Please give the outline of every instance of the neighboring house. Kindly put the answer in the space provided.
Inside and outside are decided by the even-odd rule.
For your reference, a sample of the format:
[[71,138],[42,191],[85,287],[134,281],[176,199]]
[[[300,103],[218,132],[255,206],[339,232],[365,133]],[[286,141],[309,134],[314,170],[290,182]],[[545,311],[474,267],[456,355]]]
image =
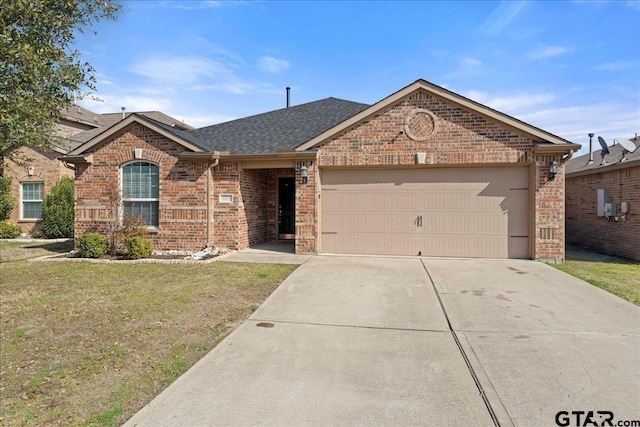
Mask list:
[[[11,191],[16,203],[9,220],[18,224],[22,234],[31,234],[42,219],[42,205],[45,196],[49,194],[52,187],[64,176],[74,177],[74,171],[58,160],[58,158],[90,139],[103,130],[123,119],[122,113],[112,114],[98,114],[77,106],[61,111],[61,119],[54,131],[54,135],[60,138],[53,143],[51,151],[45,151],[24,147],[17,150],[15,158],[23,160],[21,164],[5,159],[3,173],[12,177],[12,186]],[[179,129],[190,129],[192,128],[160,112],[154,111],[142,113]]]
[[[567,239],[568,244],[589,248],[604,253],[640,260],[640,161],[640,148],[626,155],[626,160],[622,161],[623,148],[619,143],[608,148],[610,153],[605,156],[606,164],[602,165],[601,152],[597,151],[589,163],[589,154],[572,159],[566,163],[567,185],[566,183]],[[636,137],[631,140],[636,147],[640,147],[640,138]],[[611,203],[612,212],[605,212],[605,203]]]
[[[296,253],[340,253],[502,258],[528,258],[561,262],[564,258],[564,159],[580,146],[421,79],[371,106],[333,98],[326,99],[189,131],[178,130],[137,113],[129,116],[69,153],[63,161],[76,163],[76,237],[91,231],[105,231],[109,223],[109,186],[116,182],[122,192],[123,210],[144,216],[157,249],[196,250],[211,245],[240,249],[271,240],[294,240]],[[550,166],[558,165],[554,179],[549,178]]]

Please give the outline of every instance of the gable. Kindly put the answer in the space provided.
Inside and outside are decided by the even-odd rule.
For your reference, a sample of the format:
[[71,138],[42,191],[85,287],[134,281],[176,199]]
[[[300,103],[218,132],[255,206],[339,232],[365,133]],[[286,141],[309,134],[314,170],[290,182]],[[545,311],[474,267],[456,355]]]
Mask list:
[[[530,138],[538,144],[544,145],[549,144],[555,146],[552,150],[571,152],[579,149],[580,145],[572,143],[564,139],[483,105],[443,88],[423,80],[419,80],[373,105],[367,109],[319,135],[296,148],[297,152],[319,147],[328,140],[371,119],[371,118],[388,110],[405,99],[422,92],[427,98],[432,99],[432,104],[444,103],[450,109],[454,106],[461,111],[471,112],[477,117],[481,117],[489,122],[499,123],[502,127]],[[436,127],[439,122],[437,115],[435,119]]]
[[426,164],[473,164],[529,162],[533,160],[536,141],[531,135],[436,96],[422,89],[418,89],[394,103],[383,108],[351,127],[317,145],[319,164],[323,166],[367,166],[412,165],[416,163],[415,157],[417,153],[424,153]]
[[73,150],[69,152],[68,156],[73,157],[80,156],[89,153],[94,147],[114,139],[114,136],[118,135],[132,124],[136,123],[153,131],[171,140],[189,150],[196,152],[203,152],[205,151],[186,135],[185,131],[178,129],[174,129],[167,125],[134,113],[125,119],[120,121],[108,128]]

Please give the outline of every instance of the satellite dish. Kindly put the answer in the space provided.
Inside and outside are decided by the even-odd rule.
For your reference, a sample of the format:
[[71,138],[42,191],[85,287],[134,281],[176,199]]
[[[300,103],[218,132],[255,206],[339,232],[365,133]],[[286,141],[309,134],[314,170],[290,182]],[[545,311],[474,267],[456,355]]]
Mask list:
[[631,141],[625,138],[621,138],[619,137],[614,139],[623,147],[622,156],[620,160],[620,161],[624,161],[628,159],[626,159],[626,154],[631,153],[633,153],[637,148],[635,144]]
[[598,136],[598,140],[602,148],[601,152],[601,156],[602,160],[600,165],[602,166],[607,164],[607,163],[604,157],[610,153],[606,142],[601,136]]

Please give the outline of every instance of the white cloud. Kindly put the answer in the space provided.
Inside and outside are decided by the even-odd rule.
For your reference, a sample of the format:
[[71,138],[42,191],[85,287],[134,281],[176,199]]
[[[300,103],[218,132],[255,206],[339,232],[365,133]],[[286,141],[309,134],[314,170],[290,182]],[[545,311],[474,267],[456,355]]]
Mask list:
[[539,47],[527,53],[527,56],[532,59],[543,59],[555,57],[563,55],[572,52],[574,49],[570,47],[560,46],[539,46]]
[[494,36],[500,34],[513,20],[523,9],[528,4],[524,1],[502,1],[499,5],[487,18],[480,28],[480,32],[489,35]]
[[474,77],[485,72],[484,67],[482,61],[476,58],[465,56],[457,60],[458,64],[456,69],[444,75],[445,78]]
[[106,113],[121,112],[121,107],[125,106],[127,112],[144,111],[161,111],[165,112],[172,104],[171,100],[166,98],[109,94],[102,93],[98,95],[102,102],[94,101],[96,100],[84,99],[78,103],[89,110],[98,113]]
[[640,121],[640,109],[634,101],[626,102],[611,102],[577,106],[573,105],[559,105],[560,100],[555,94],[548,92],[519,92],[512,94],[496,94],[475,90],[470,90],[463,94],[469,98],[535,126],[573,142],[584,145],[580,153],[588,152],[588,133],[593,132],[609,141],[618,136],[632,137],[637,132]]
[[[204,127],[237,119],[237,117],[220,114],[200,115],[192,115],[180,116],[186,124],[196,128]],[[174,117],[178,117],[177,115],[171,115]]]
[[518,118],[571,141],[583,145],[580,153],[588,152],[588,133],[592,132],[601,136],[610,143],[614,137],[621,136],[632,137],[638,130],[638,124],[640,120],[640,110],[623,104],[611,103],[602,103],[582,106],[555,106],[545,109],[539,109],[522,114]]
[[257,68],[264,72],[275,73],[279,73],[286,70],[290,67],[290,63],[288,61],[274,58],[269,56],[264,56],[259,58],[257,64]]
[[614,62],[608,62],[597,65],[591,68],[595,70],[606,71],[619,71],[628,69],[636,67],[636,62],[630,61],[616,61]]
[[227,65],[212,59],[206,58],[183,56],[185,57],[161,58],[151,58],[143,60],[132,65],[128,70],[129,71],[159,83],[170,85],[183,85],[196,82],[201,77],[205,77],[214,78],[232,74],[231,68]]
[[493,96],[485,92],[474,90],[469,90],[465,96],[490,107],[497,110],[502,111],[508,114],[514,114],[525,109],[547,104],[553,102],[555,98],[552,93],[532,93],[520,92],[508,95]]
[[461,60],[462,65],[468,67],[477,67],[483,64],[480,60],[470,57],[466,57]]

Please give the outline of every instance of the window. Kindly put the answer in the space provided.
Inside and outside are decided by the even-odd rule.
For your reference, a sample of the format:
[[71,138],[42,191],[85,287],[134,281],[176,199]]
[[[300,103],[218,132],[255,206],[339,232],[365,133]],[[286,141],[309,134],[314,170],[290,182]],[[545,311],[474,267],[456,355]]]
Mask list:
[[36,219],[34,220],[42,219],[42,205],[44,197],[44,183],[40,182],[31,182],[29,183],[22,183],[21,188],[21,198],[22,202],[21,219]]
[[122,167],[122,187],[123,209],[124,215],[138,215],[149,225],[158,227],[159,222],[158,218],[159,206],[159,169],[156,165],[145,162],[133,162]]

